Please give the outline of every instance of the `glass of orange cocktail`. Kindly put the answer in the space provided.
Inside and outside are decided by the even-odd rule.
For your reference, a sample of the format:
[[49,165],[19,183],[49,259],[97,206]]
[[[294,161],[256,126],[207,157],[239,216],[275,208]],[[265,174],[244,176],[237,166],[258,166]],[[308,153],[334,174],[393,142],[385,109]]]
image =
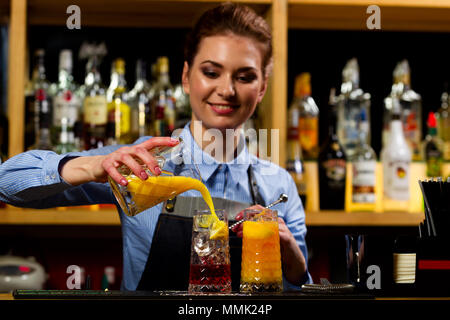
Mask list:
[[283,288],[280,246],[277,211],[268,209],[262,210],[244,210],[242,253],[240,291],[244,293],[267,292],[281,292]]

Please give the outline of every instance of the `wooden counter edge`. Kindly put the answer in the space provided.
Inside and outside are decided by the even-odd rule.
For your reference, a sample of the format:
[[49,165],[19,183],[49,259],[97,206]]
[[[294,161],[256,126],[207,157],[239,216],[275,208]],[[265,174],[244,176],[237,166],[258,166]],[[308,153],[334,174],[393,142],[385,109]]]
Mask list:
[[[49,209],[26,209],[11,207],[4,209],[0,209],[0,225],[91,225],[120,226],[120,221],[119,214],[115,208],[101,208],[95,207],[81,207]],[[320,211],[316,212],[306,211],[306,226],[326,226],[336,227],[345,226],[369,226],[376,227],[381,226],[412,227],[417,226],[424,220],[424,213],[392,212],[376,213],[370,212]]]
[[383,226],[390,227],[388,226],[399,227],[413,227],[418,226],[424,219],[424,213],[394,212],[384,212],[380,213],[374,212],[356,212],[334,211],[320,211],[316,212],[305,212],[306,217],[305,222],[307,226],[333,226],[337,227],[344,226],[365,226],[372,227]]
[[42,209],[27,209],[11,207],[7,207],[6,209],[0,209],[0,225],[92,225],[115,226],[120,225],[120,220],[118,212],[115,208],[100,208],[96,205],[91,207],[78,207],[64,208]]

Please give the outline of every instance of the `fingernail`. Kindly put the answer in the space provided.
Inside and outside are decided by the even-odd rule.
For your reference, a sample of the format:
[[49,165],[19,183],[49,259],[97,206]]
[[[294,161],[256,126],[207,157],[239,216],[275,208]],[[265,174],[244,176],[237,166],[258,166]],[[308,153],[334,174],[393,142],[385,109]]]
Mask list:
[[143,171],[140,173],[140,177],[144,180],[145,180],[149,177],[148,176],[145,171]]
[[123,179],[120,180],[120,184],[124,186],[125,186],[129,183],[128,182],[127,180],[123,178]]
[[178,143],[179,141],[179,140],[175,138],[171,138],[171,142],[174,143]]
[[156,166],[154,169],[154,170],[157,175],[161,174],[162,171],[161,170],[159,166]]

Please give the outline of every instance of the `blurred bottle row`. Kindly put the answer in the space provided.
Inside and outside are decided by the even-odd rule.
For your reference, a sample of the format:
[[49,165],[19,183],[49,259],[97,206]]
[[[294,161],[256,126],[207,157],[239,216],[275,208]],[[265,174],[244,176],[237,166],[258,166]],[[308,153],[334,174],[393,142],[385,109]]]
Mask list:
[[[383,203],[393,203],[392,207],[406,208],[410,197],[409,173],[411,161],[424,161],[426,165],[426,176],[440,178],[444,161],[450,161],[450,131],[449,96],[447,92],[442,93],[440,110],[429,113],[427,118],[428,134],[422,140],[422,107],[421,96],[410,87],[410,68],[407,60],[398,63],[393,73],[392,91],[384,100],[382,132],[382,148],[380,156],[382,172],[377,171],[377,156],[370,144],[371,138],[370,115],[371,95],[359,88],[359,68],[357,59],[349,60],[343,70],[340,94],[336,96],[334,87],[331,89],[327,113],[329,130],[328,137],[323,145],[319,147],[318,138],[319,109],[311,95],[310,73],[303,73],[297,76],[295,84],[294,97],[288,111],[288,140],[287,167],[296,182],[301,197],[305,200],[307,187],[304,175],[304,160],[317,160],[318,166],[320,209],[345,209],[346,197],[361,210],[374,211],[377,200],[377,175],[382,175]],[[350,182],[347,164],[351,164]]]
[[87,150],[108,145],[132,143],[141,136],[150,135],[157,136],[170,135],[174,129],[181,127],[190,119],[189,99],[185,96],[180,84],[172,86],[169,76],[169,61],[167,57],[159,57],[151,67],[151,80],[147,76],[147,64],[143,59],[136,62],[136,81],[133,88],[128,87],[125,78],[125,60],[119,57],[112,62],[109,86],[104,85],[98,68],[106,51],[98,50],[87,50],[86,76],[83,84],[79,85],[75,83],[72,74],[73,59],[71,50],[61,50],[59,57],[59,71],[57,84],[47,81],[44,62],[45,58],[45,50],[39,49],[34,54],[34,67],[30,81],[26,84],[25,95],[26,114],[25,125],[25,149],[53,150],[59,153]]

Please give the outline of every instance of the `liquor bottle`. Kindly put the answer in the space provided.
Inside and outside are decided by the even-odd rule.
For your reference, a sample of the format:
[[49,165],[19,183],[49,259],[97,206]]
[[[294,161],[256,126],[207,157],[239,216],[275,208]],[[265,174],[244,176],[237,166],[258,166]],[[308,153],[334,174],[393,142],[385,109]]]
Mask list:
[[87,67],[89,71],[86,77],[85,83],[87,83],[86,87],[85,98],[83,104],[83,124],[84,128],[83,133],[84,139],[84,148],[87,150],[104,146],[106,141],[107,109],[106,90],[102,83],[100,74],[97,68],[98,68],[99,59],[95,54],[89,58]]
[[[132,142],[130,130],[130,107],[127,102],[127,90],[125,76],[125,61],[119,57],[113,63],[113,72],[111,77],[112,81],[118,81],[114,88],[111,99],[108,103],[108,130],[107,134],[108,138],[108,145],[117,144],[127,144]],[[112,84],[109,88],[113,88]]]
[[412,160],[415,161],[421,160],[421,152],[420,148],[422,141],[422,105],[421,96],[411,89],[410,68],[407,59],[400,62],[401,67],[402,81],[404,84],[404,90],[399,99],[402,115],[403,128],[406,140],[412,152]]
[[389,139],[389,128],[391,116],[390,114],[392,109],[392,99],[398,99],[401,108],[403,127],[405,138],[412,152],[412,160],[417,161],[421,160],[421,154],[422,124],[422,107],[421,96],[411,89],[410,70],[409,64],[407,60],[403,60],[399,62],[394,70],[394,82],[390,96],[385,100],[383,139],[383,147]]
[[138,59],[136,66],[136,83],[133,89],[128,94],[131,116],[131,125],[130,129],[132,142],[139,137],[148,135],[152,135],[150,127],[145,124],[150,124],[152,115],[149,103],[149,99],[148,95],[150,90],[150,85],[147,80],[146,64],[144,60]]
[[428,177],[441,177],[441,172],[443,159],[443,155],[441,150],[442,146],[442,142],[437,135],[437,123],[436,118],[434,112],[429,112],[427,122],[428,129],[428,133],[424,141],[423,151],[424,159],[426,163],[426,173]]
[[446,161],[450,161],[450,109],[449,105],[450,101],[449,96],[447,90],[445,90],[441,97],[441,106],[437,113],[438,119],[438,135],[442,142],[443,160]]
[[320,210],[343,210],[345,202],[346,165],[346,155],[344,150],[339,141],[336,128],[337,119],[334,94],[333,88],[330,95],[329,128],[329,135],[325,143],[322,147],[319,153],[318,163],[319,171],[319,192]]
[[49,150],[53,150],[50,133],[50,128],[52,121],[52,98],[49,93],[50,83],[47,81],[45,72],[44,57],[45,53],[43,50],[37,52],[38,60],[38,79],[35,85],[34,96],[34,123],[36,136],[35,137],[35,143],[29,149]]
[[81,102],[80,98],[76,93],[77,87],[73,81],[72,70],[72,50],[63,50],[60,52],[59,69],[59,79],[56,94],[53,100],[54,111],[53,114],[53,126],[52,131],[53,141],[57,152],[62,153],[76,151],[75,142],[74,128],[79,116],[81,107]]
[[183,128],[191,119],[191,109],[189,97],[190,96],[186,95],[183,89],[182,84],[177,84],[174,88],[174,98],[176,102],[175,104],[175,108],[176,120],[175,129],[179,128]]
[[6,116],[3,111],[3,109],[0,105],[0,163],[6,161],[8,152],[8,139],[9,129],[8,120]]
[[[365,110],[368,123],[370,123],[370,95],[359,88],[359,67],[356,57],[348,61],[342,72],[343,80],[341,87],[341,93],[338,98],[337,105],[337,129],[339,140],[343,147],[347,156],[352,156],[359,141],[358,121],[362,110]],[[369,145],[370,143],[370,126],[368,127],[369,133],[366,138]]]
[[384,99],[383,123],[382,132],[382,147],[386,146],[386,145],[389,140],[390,125],[392,116],[391,114],[393,106],[393,99],[399,100],[404,91],[404,77],[400,63],[398,63],[394,69],[393,74],[393,82],[390,94]]
[[381,150],[381,160],[383,168],[383,211],[408,211],[410,194],[409,185],[410,165],[412,158],[412,154],[410,148],[405,139],[401,117],[401,108],[398,100],[393,98],[393,107],[391,113],[390,136],[389,143]]
[[347,196],[350,201],[346,201],[346,211],[375,211],[376,193],[376,163],[377,157],[372,147],[367,143],[368,125],[365,110],[362,110],[359,125],[359,142],[355,149],[355,153],[350,157],[348,159],[351,163],[352,180],[350,182],[347,190],[348,192]]
[[44,60],[45,51],[43,49],[39,49],[34,52],[33,61],[33,69],[32,73],[31,78],[27,83],[25,87],[25,139],[24,144],[25,150],[30,149],[35,142],[38,129],[38,123],[34,121],[37,120],[37,115],[35,115],[35,93],[37,85],[39,78],[39,69],[40,61]]
[[301,146],[303,156],[305,160],[316,160],[318,155],[318,122],[319,110],[314,100],[311,96],[311,92],[310,73],[302,73],[297,76],[295,82],[294,97],[291,106],[296,105],[299,111],[299,123],[298,127],[299,133],[299,139]]
[[304,207],[306,207],[306,183],[304,173],[304,168],[302,160],[302,152],[301,145],[299,139],[299,109],[298,105],[294,104],[289,107],[288,122],[288,130],[287,134],[288,138],[287,143],[287,160],[286,169],[291,175],[297,187],[298,193],[302,201]]
[[104,273],[102,279],[102,285],[101,283],[102,290],[108,289],[109,290],[120,290],[120,285],[118,285],[118,282],[116,278],[116,273],[115,268],[111,266],[108,266],[104,268]]
[[154,95],[151,100],[151,106],[155,113],[154,124],[154,136],[170,136],[175,127],[175,99],[173,95],[173,88],[170,82],[169,75],[169,61],[167,57],[160,57],[158,59],[156,67],[158,71],[158,79],[154,86]]

